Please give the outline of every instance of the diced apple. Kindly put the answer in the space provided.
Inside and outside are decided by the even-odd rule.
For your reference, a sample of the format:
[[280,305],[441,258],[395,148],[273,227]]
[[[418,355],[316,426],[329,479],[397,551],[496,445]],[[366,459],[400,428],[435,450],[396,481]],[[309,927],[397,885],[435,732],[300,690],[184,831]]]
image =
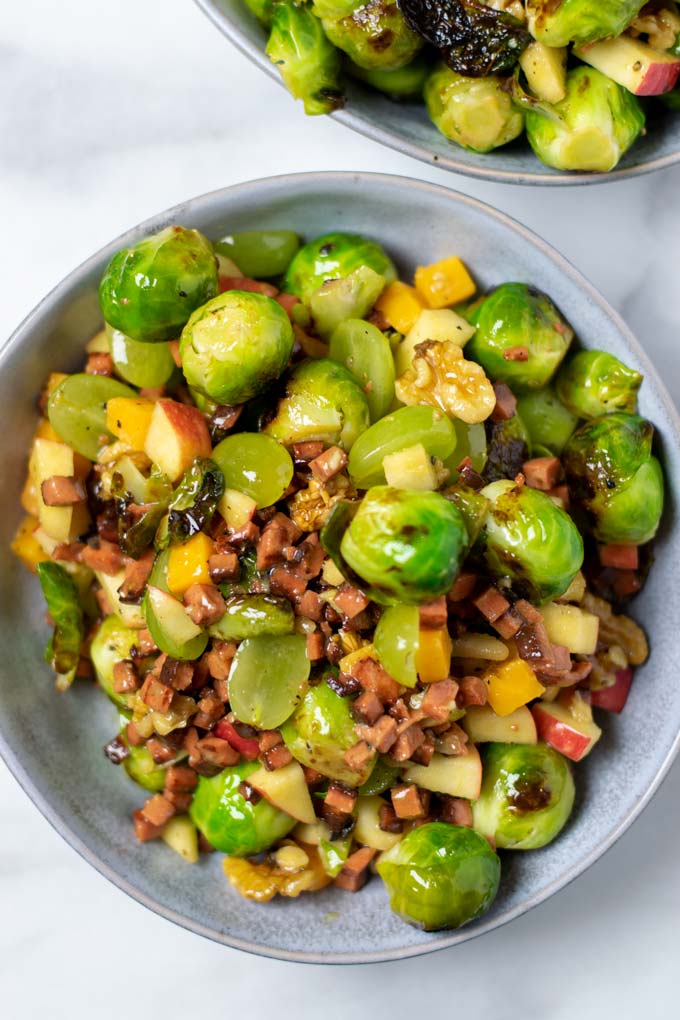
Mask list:
[[146,627],[146,623],[141,606],[121,602],[118,591],[125,578],[125,569],[114,575],[96,572],[96,577],[105,593],[113,613],[128,627],[132,629],[141,629]]
[[230,530],[239,531],[251,521],[257,508],[257,502],[247,495],[237,490],[226,488],[219,502],[218,509]]
[[196,826],[188,815],[180,815],[171,818],[164,826],[161,835],[162,840],[189,863],[195,863],[199,860],[198,841],[198,834]]
[[673,89],[680,75],[680,58],[667,53],[659,52],[641,40],[623,35],[616,38],[595,43],[591,45],[574,49],[574,55],[638,96],[660,95]]
[[251,786],[275,807],[301,822],[310,825],[315,823],[316,817],[308,788],[302,768],[298,762],[293,761],[282,768],[269,772],[264,767],[248,776],[248,784]]
[[596,652],[599,630],[599,618],[595,615],[573,605],[549,603],[542,607],[541,611],[549,638],[552,643],[567,647],[572,654],[591,655]]
[[579,761],[587,755],[600,738],[601,730],[593,720],[591,707],[578,692],[574,692],[568,699],[548,703],[543,701],[537,703],[531,708],[539,738],[552,746],[566,757],[574,761]]
[[460,723],[474,744],[488,742],[533,744],[537,742],[536,726],[531,712],[527,706],[521,706],[509,715],[500,718],[488,704],[483,706],[469,706]]
[[417,784],[421,788],[455,797],[476,800],[479,796],[482,778],[482,763],[476,747],[471,745],[466,755],[448,756],[436,753],[428,766],[414,764],[409,766],[404,773],[405,781]]
[[108,353],[110,350],[110,345],[108,336],[105,330],[100,330],[85,344],[85,349],[88,354],[97,353]]
[[623,710],[628,698],[634,674],[632,668],[629,667],[616,671],[616,679],[613,685],[596,689],[591,691],[591,704],[595,707],[619,713]]
[[30,470],[40,523],[45,532],[58,542],[69,543],[88,530],[90,519],[86,501],[67,506],[47,506],[42,498],[41,487],[43,482],[53,476],[77,477],[83,474],[81,459],[68,445],[48,439],[38,438],[34,443],[30,461]]
[[211,456],[211,441],[204,417],[197,408],[167,399],[161,399],[155,403],[143,450],[171,481],[177,481],[190,466],[196,458]]
[[566,81],[567,51],[566,47],[550,47],[539,41],[534,41],[524,50],[519,59],[519,63],[526,77],[531,92],[537,99],[552,104],[557,103],[566,96]]
[[[183,604],[169,593],[150,585],[147,589],[147,596],[158,625],[166,634],[171,635],[174,644],[182,646],[200,635],[202,631],[188,615]],[[144,621],[140,626],[145,626]]]
[[405,449],[386,455],[383,459],[383,468],[388,485],[394,488],[411,490],[428,491],[434,491],[438,485],[437,475],[432,460],[421,442]]
[[354,836],[361,844],[380,851],[388,850],[401,840],[402,836],[400,833],[393,833],[382,830],[379,824],[381,807],[386,803],[380,796],[363,796],[358,798],[356,808],[356,822],[354,830]]

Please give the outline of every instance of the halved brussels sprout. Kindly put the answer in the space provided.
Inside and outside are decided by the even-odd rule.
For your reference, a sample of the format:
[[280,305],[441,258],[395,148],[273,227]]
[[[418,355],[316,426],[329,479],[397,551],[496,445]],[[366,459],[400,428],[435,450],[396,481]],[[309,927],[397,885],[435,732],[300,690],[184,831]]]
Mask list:
[[319,20],[308,5],[295,3],[290,0],[279,0],[274,5],[271,17],[271,31],[266,47],[266,54],[277,67],[288,90],[294,98],[303,100],[305,113],[313,115],[330,113],[344,106],[344,96],[340,78],[341,68],[341,59],[337,50],[329,41]]
[[395,100],[405,100],[420,97],[430,70],[430,65],[427,59],[422,55],[418,55],[413,61],[396,70],[385,70],[381,68],[366,69],[350,62],[347,70],[351,76],[384,93]]
[[503,88],[503,79],[493,76],[479,78],[465,77],[441,63],[426,80],[423,94],[429,115],[433,123],[445,137],[474,152],[487,153],[514,140],[522,133],[524,126],[524,114],[514,107],[510,96]]
[[551,47],[565,46],[573,42],[585,44],[620,35],[645,5],[646,0],[560,0],[527,0],[526,7],[530,30],[534,38]]
[[391,0],[356,0],[351,11],[343,16],[322,18],[323,29],[330,42],[346,53],[355,64],[366,69],[396,70],[408,64],[423,47],[423,39],[408,26],[397,4]]
[[126,695],[117,694],[114,689],[113,671],[116,662],[130,658],[132,649],[138,638],[138,632],[125,626],[116,615],[112,614],[106,617],[98,629],[90,645],[90,658],[94,668],[97,681],[109,698],[120,707],[126,708],[128,699]]
[[531,454],[532,447],[529,433],[519,413],[515,413],[511,418],[497,422],[487,422],[488,439],[487,458],[483,473],[484,479],[489,482],[516,477]]
[[577,417],[591,419],[616,411],[635,412],[637,407],[637,394],[643,380],[643,376],[623,363],[615,356],[607,352],[595,350],[587,350],[578,353],[562,366],[556,380],[555,387],[558,396],[564,405]]
[[328,233],[306,244],[297,253],[289,265],[281,286],[284,291],[297,295],[307,305],[311,297],[326,281],[344,278],[362,266],[366,266],[382,276],[386,285],[396,280],[396,269],[379,244],[359,235],[342,233]]

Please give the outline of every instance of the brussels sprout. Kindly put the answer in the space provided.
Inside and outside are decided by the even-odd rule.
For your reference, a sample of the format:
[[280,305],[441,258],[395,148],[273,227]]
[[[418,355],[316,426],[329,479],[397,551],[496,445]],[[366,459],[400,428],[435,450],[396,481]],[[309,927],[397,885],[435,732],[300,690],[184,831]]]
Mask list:
[[545,744],[520,744],[490,743],[483,750],[483,778],[480,796],[473,804],[473,828],[483,836],[493,840],[499,848],[519,850],[537,849],[551,842],[559,833],[567,822],[573,806],[575,793],[573,777],[567,761],[555,750]]
[[604,172],[612,170],[642,132],[645,124],[645,114],[639,101],[632,93],[595,69],[580,65],[567,73],[565,98],[553,106],[524,97],[526,134],[537,157],[548,166],[563,170]]
[[122,249],[109,262],[99,287],[99,301],[105,321],[132,339],[142,342],[156,342],[177,338],[193,311],[218,294],[217,262],[210,242],[199,232],[178,226],[170,226],[156,234],[142,239],[131,248]]
[[207,532],[225,487],[223,475],[219,467],[212,460],[198,458],[182,478],[169,505],[168,534],[170,542],[182,543],[202,530]]
[[270,26],[274,10],[278,0],[244,0],[245,4],[265,28]]
[[367,780],[360,786],[358,791],[360,796],[373,796],[381,794],[387,791],[395,784],[400,773],[400,769],[394,765],[387,759],[379,756]]
[[534,38],[551,47],[565,46],[573,42],[585,44],[620,35],[640,11],[647,0],[560,0],[527,0],[526,5],[530,31]]
[[275,418],[263,430],[287,447],[301,441],[318,440],[350,450],[354,442],[369,427],[370,419],[368,403],[365,395],[350,372],[343,366],[326,358],[304,362],[295,367],[288,380],[285,397],[280,400]]
[[283,290],[298,296],[307,305],[313,294],[319,290],[326,281],[344,278],[362,266],[366,266],[383,277],[385,285],[396,280],[396,269],[380,245],[359,235],[342,233],[329,233],[309,242],[300,249],[291,262],[281,284]]
[[128,700],[126,695],[116,694],[113,684],[113,670],[116,662],[130,658],[132,649],[138,639],[138,632],[125,626],[116,615],[112,614],[106,617],[97,631],[90,645],[90,658],[94,668],[97,681],[108,697],[120,707],[126,708]]
[[72,578],[63,567],[53,562],[45,561],[37,564],[36,568],[48,611],[54,623],[53,633],[46,648],[45,657],[57,675],[57,687],[62,690],[68,688],[75,677],[80,658],[81,646],[84,634],[83,614],[76,586]]
[[480,550],[492,575],[500,578],[509,577],[513,582],[515,589],[533,601],[541,602],[558,597],[565,592],[582,566],[584,553],[581,535],[569,515],[559,507],[543,492],[508,480],[500,480],[486,486],[480,493],[489,500],[491,505],[480,536]]
[[652,454],[653,424],[638,416],[621,411],[587,422],[577,429],[565,447],[563,461],[571,496],[584,513],[595,539],[605,543],[641,544],[652,539],[658,528],[663,510],[664,496],[664,482],[660,463]]
[[286,368],[294,347],[294,335],[287,315],[281,305],[271,298],[258,293],[234,290],[225,292],[198,309],[191,317],[182,332],[180,343],[183,372],[188,384],[219,403],[235,405],[248,400],[264,391]]
[[[466,347],[466,357],[479,362],[493,381],[502,380],[517,391],[541,388],[549,382],[565,355],[573,338],[573,331],[547,295],[525,283],[505,283],[496,288],[469,313],[469,321],[478,328]],[[507,360],[505,352],[522,346],[529,352],[526,360]]]
[[408,923],[428,931],[459,927],[488,910],[497,893],[500,877],[500,860],[485,838],[471,829],[440,822],[430,822],[415,828],[391,849],[382,854],[377,865],[378,872],[387,886],[391,908]]
[[634,370],[629,368],[613,355],[603,351],[589,350],[579,352],[561,368],[556,380],[555,387],[558,396],[564,405],[577,417],[591,419],[616,411],[635,412],[637,408],[637,394],[644,377]]
[[548,386],[539,390],[529,391],[518,398],[516,417],[520,417],[528,432],[530,448],[542,447],[559,457],[565,445],[578,423],[578,418],[560,402],[552,387]]
[[426,81],[424,89],[424,97],[430,119],[445,137],[474,152],[486,153],[506,144],[518,137],[523,132],[524,120],[522,112],[514,108],[510,96],[502,89],[503,80],[493,76],[482,78],[464,77],[442,64],[436,68]]
[[456,506],[464,519],[469,538],[470,547],[476,542],[489,509],[489,502],[481,493],[459,480],[442,491],[442,495]]
[[300,241],[297,234],[288,230],[251,230],[226,235],[213,245],[216,252],[232,259],[244,276],[257,279],[266,279],[280,276],[285,272],[290,262],[300,247]]
[[128,747],[128,753],[122,764],[126,772],[131,779],[149,792],[162,792],[165,786],[166,768],[157,765],[148,749],[145,745],[137,746],[129,745],[123,734],[121,738]]
[[367,69],[350,62],[347,68],[351,76],[386,94],[391,98],[397,100],[406,100],[420,97],[430,70],[430,65],[427,59],[422,55],[418,55],[413,61],[396,70],[385,70],[381,68]]
[[271,805],[264,798],[256,802],[246,801],[239,791],[239,786],[253,772],[260,768],[259,762],[254,761],[227,768],[215,776],[208,778],[201,776],[195,791],[189,813],[196,826],[215,849],[234,856],[249,856],[263,852],[290,832],[297,821]]
[[529,433],[520,415],[516,413],[509,419],[498,422],[488,422],[488,454],[483,473],[484,481],[491,482],[501,479],[514,478],[522,469],[524,462],[529,459],[531,448]]
[[408,64],[423,47],[423,39],[408,26],[397,4],[391,0],[357,0],[352,12],[343,17],[326,17],[322,19],[323,28],[330,42],[347,54],[357,66],[368,69],[396,70]]
[[341,541],[340,551],[350,568],[371,585],[372,598],[384,604],[401,602],[407,605],[417,605],[433,599],[448,591],[459,571],[468,548],[468,535],[462,513],[437,492],[400,490],[386,486],[376,486],[368,490]]
[[271,30],[265,51],[270,60],[277,66],[285,85],[293,97],[303,101],[305,112],[309,115],[327,114],[344,106],[344,96],[340,79],[341,61],[339,53],[326,36],[321,22],[307,5],[297,5],[293,0],[280,0],[274,8],[271,20]]

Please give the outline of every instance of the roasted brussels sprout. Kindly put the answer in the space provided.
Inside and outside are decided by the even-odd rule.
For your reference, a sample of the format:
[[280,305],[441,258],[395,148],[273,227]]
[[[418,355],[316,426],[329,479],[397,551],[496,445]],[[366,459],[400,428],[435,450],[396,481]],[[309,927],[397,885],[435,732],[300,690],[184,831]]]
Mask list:
[[128,744],[123,732],[121,739],[128,747],[128,753],[122,764],[127,775],[136,783],[150,792],[162,792],[165,786],[166,768],[156,765],[148,748],[144,745],[136,746]]
[[560,368],[555,384],[557,395],[565,406],[577,417],[591,419],[616,411],[635,412],[637,407],[637,394],[644,377],[634,370],[629,368],[613,355],[604,351],[588,350],[579,352]]
[[526,7],[530,30],[534,38],[551,47],[565,46],[573,42],[585,44],[620,35],[644,6],[646,0],[560,0],[527,0]]
[[368,490],[341,541],[340,550],[345,562],[370,586],[373,599],[385,604],[400,602],[409,605],[419,605],[447,592],[458,573],[468,547],[468,535],[462,513],[437,492],[400,490],[386,486],[376,486]]
[[264,27],[270,27],[273,12],[278,0],[244,0],[246,5]]
[[211,460],[198,458],[183,476],[169,504],[168,531],[170,542],[184,542],[202,530],[207,531],[214,515],[225,487],[223,475],[219,467]]
[[578,423],[578,416],[574,415],[558,398],[552,387],[548,386],[537,390],[529,391],[521,395],[518,400],[516,417],[520,417],[528,432],[531,448],[542,448],[559,457],[565,445]]
[[54,623],[54,629],[46,649],[45,658],[57,675],[57,685],[59,689],[66,689],[73,682],[79,662],[82,642],[84,634],[83,612],[75,583],[65,568],[54,562],[46,561],[37,564],[36,568],[49,613]]
[[551,842],[566,824],[573,806],[575,791],[571,770],[566,760],[555,750],[547,745],[490,743],[483,750],[483,781],[479,799],[473,802],[473,828],[484,837],[494,840],[497,848],[523,850],[537,849]]
[[488,437],[487,458],[482,475],[485,481],[489,483],[502,479],[514,478],[520,472],[525,461],[529,459],[531,451],[531,442],[528,431],[520,415],[516,413],[509,419],[496,422],[487,422]]
[[563,461],[571,496],[584,513],[595,538],[604,543],[639,544],[649,541],[657,531],[663,510],[664,485],[661,467],[652,450],[654,427],[650,422],[634,414],[618,412],[591,420],[578,428],[565,447]]
[[127,706],[127,696],[115,693],[113,673],[115,662],[130,659],[132,650],[138,638],[138,632],[125,626],[116,615],[111,614],[105,618],[91,642],[90,649],[90,657],[94,668],[97,681],[106,694],[114,703],[123,708]]
[[[525,283],[505,283],[496,288],[470,312],[469,319],[478,328],[466,347],[466,356],[480,363],[493,381],[503,380],[514,390],[521,391],[541,388],[549,382],[565,355],[573,338],[573,331],[547,295]],[[514,360],[506,355],[518,348],[526,348],[526,360]]]
[[642,132],[645,124],[645,114],[637,98],[625,88],[595,69],[579,65],[567,73],[566,97],[553,106],[535,101],[525,96],[525,122],[527,137],[537,157],[546,165],[562,170],[606,172],[613,169]]
[[410,62],[423,46],[423,39],[408,26],[398,5],[392,0],[357,0],[351,12],[344,16],[322,18],[323,29],[330,42],[347,54],[354,63],[362,68],[389,71],[397,70]]
[[295,3],[290,0],[281,0],[275,4],[271,18],[271,31],[266,47],[266,54],[277,67],[287,88],[294,98],[302,100],[306,114],[315,115],[330,113],[344,106],[344,96],[340,79],[341,59],[337,50],[327,38],[321,23],[308,5]]
[[428,931],[459,927],[486,911],[496,896],[500,878],[500,860],[485,838],[471,829],[440,822],[430,822],[415,828],[391,849],[381,854],[377,870],[387,887],[392,908],[404,921]]
[[291,261],[281,285],[283,290],[296,295],[306,304],[326,281],[344,278],[362,266],[366,266],[382,276],[386,285],[396,280],[396,269],[380,245],[359,235],[340,233],[331,233],[322,236],[304,245]]
[[291,324],[283,308],[271,298],[258,293],[232,290],[218,296],[196,311],[191,317],[182,332],[180,344],[183,371],[188,384],[219,403],[234,405],[250,399],[260,393],[285,370],[295,344]]
[[581,535],[569,515],[559,507],[543,492],[506,480],[499,480],[486,486],[481,492],[491,503],[480,537],[480,551],[491,573],[499,578],[508,577],[512,580],[515,590],[533,601],[541,602],[558,597],[565,592],[582,566],[584,553]]
[[279,402],[276,416],[263,430],[287,447],[305,440],[321,440],[330,445],[336,444],[349,451],[353,443],[369,427],[370,419],[368,403],[365,395],[350,372],[343,366],[327,358],[304,362],[295,368],[288,379],[285,396]]
[[217,262],[211,244],[199,231],[186,229],[180,226],[170,226],[156,234],[142,239],[130,248],[123,249],[114,255],[104,272],[99,289],[100,305],[105,321],[132,339],[143,342],[153,342],[176,339],[193,311],[218,294]]
[[347,69],[351,76],[363,82],[397,100],[405,100],[420,97],[430,70],[430,62],[422,55],[418,55],[413,61],[396,70],[385,70],[381,68],[367,69],[350,62]]
[[465,77],[441,63],[429,76],[424,87],[424,98],[430,118],[438,129],[445,137],[474,152],[487,153],[514,140],[522,133],[524,126],[524,115],[513,106],[510,96],[503,88],[503,80],[494,76],[482,78]]

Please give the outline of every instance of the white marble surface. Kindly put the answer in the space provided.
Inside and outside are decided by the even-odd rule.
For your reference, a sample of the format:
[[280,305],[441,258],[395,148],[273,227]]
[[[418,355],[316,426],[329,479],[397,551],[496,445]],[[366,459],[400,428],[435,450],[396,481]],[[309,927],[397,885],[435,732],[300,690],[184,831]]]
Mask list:
[[[130,225],[186,197],[249,178],[308,169],[365,169],[425,177],[478,196],[519,218],[561,249],[626,317],[657,362],[677,401],[680,397],[676,337],[680,328],[677,237],[680,229],[680,169],[614,186],[563,190],[514,189],[455,178],[378,147],[328,120],[310,123],[277,86],[249,64],[210,25],[189,0],[24,0],[3,5],[0,38],[0,260],[1,272],[0,341],[44,293],[93,250]],[[171,1006],[173,1016],[188,1015],[198,1004],[215,1016],[243,1013],[260,1019],[276,1009],[300,1019],[383,1015],[386,1001],[395,1020],[422,1009],[423,992],[434,1015],[553,1020],[642,1017],[649,1020],[677,1015],[680,876],[678,865],[680,766],[676,766],[645,816],[589,873],[547,903],[503,930],[445,953],[403,963],[360,968],[309,968],[254,958],[210,944],[156,917],[107,883],[61,841],[0,764],[0,982],[2,1015],[8,1020],[142,1018]]]

